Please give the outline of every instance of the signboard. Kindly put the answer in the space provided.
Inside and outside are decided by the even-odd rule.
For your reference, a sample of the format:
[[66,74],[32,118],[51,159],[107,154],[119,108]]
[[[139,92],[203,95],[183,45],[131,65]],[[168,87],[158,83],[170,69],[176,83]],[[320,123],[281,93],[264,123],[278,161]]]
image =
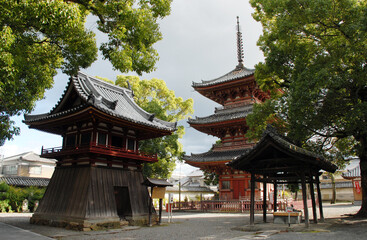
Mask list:
[[169,202],[171,205],[174,201],[173,200],[173,195],[171,192],[169,195]]
[[153,190],[152,198],[160,199],[164,199],[165,198],[165,194],[166,188],[164,187],[154,187]]
[[355,185],[356,193],[360,194],[361,192],[360,182],[359,181],[355,181]]
[[293,207],[286,207],[286,212],[293,212]]

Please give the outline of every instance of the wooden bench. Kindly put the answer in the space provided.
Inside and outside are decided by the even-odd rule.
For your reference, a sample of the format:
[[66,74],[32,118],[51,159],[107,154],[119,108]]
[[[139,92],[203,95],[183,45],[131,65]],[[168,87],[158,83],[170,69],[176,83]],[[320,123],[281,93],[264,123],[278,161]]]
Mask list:
[[277,212],[273,213],[273,223],[286,224],[288,223],[288,216],[290,216],[290,223],[293,224],[299,224],[301,220],[302,213],[303,212],[298,211],[294,212]]

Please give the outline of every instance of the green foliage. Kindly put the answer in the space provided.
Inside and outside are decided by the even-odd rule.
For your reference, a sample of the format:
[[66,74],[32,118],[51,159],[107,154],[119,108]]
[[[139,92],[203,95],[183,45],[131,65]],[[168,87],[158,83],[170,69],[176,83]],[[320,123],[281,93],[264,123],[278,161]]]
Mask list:
[[[366,17],[365,12],[367,8],[366,2],[349,0],[341,1],[298,1],[284,0],[272,1],[252,0],[251,4],[255,9],[254,18],[263,24],[263,33],[258,42],[266,57],[265,63],[261,63],[256,66],[256,78],[260,86],[265,90],[281,88],[284,92],[283,96],[272,100],[273,113],[268,107],[258,115],[275,115],[286,124],[289,137],[300,143],[304,143],[316,136],[324,148],[329,148],[331,143],[335,143],[343,139],[350,141],[355,141],[355,154],[362,139],[366,140],[367,132],[367,127],[365,123],[367,119],[367,80],[367,71],[365,70],[367,50],[364,46],[367,44]],[[263,122],[268,117],[260,116]]]
[[157,21],[170,13],[170,0],[112,0],[108,1],[92,0],[56,0],[50,1],[28,0],[21,1],[11,0],[0,0],[0,63],[0,145],[3,145],[6,139],[10,139],[15,135],[19,134],[19,128],[15,127],[9,117],[30,112],[34,107],[35,102],[43,98],[45,90],[51,88],[53,84],[53,78],[57,73],[57,69],[61,69],[65,74],[74,74],[81,68],[88,68],[97,58],[97,50],[95,35],[92,31],[85,28],[86,17],[91,14],[97,17],[97,29],[108,36],[108,41],[101,44],[99,48],[105,58],[111,62],[114,68],[123,72],[135,71],[139,74],[152,71],[157,60],[158,56],[153,44],[162,39]]
[[31,212],[33,211],[35,202],[41,200],[44,194],[46,189],[44,188],[31,187],[23,188],[16,187],[7,185],[4,181],[0,185],[0,208],[2,212],[6,211],[11,212],[13,209],[17,212],[21,212],[23,200],[28,199],[28,206]]
[[10,186],[9,190],[6,193],[6,199],[9,200],[9,205],[17,212],[21,212],[22,204],[23,200],[26,199],[26,194],[24,190],[24,189],[11,186]]
[[9,203],[9,200],[0,200],[0,212],[4,212],[2,213],[8,212],[12,212],[12,209]]
[[287,188],[288,188],[290,192],[295,193],[297,193],[300,189],[300,188],[299,184],[291,183],[289,184],[287,184]]
[[[287,136],[299,144],[317,151],[341,166],[344,162],[337,160],[356,154],[361,159],[362,189],[363,194],[367,192],[367,75],[366,67],[367,46],[367,1],[349,0],[298,1],[288,0],[269,1],[265,0],[250,0],[255,10],[253,17],[263,25],[263,33],[258,42],[265,56],[265,62],[257,65],[255,75],[258,85],[266,90],[282,89],[284,93],[280,98],[272,100],[274,104],[273,112],[284,124],[287,129]],[[362,206],[363,215],[367,217],[367,198],[364,194]]]
[[[154,78],[150,80],[140,80],[139,77],[133,76],[117,76],[115,84],[127,88],[130,86],[134,93],[134,99],[138,105],[148,112],[153,113],[159,119],[171,122],[176,122],[188,118],[193,112],[193,100],[191,99],[184,100],[180,97],[176,97],[173,90],[168,89],[164,81],[159,79]],[[143,165],[143,174],[148,177],[163,178],[169,178],[171,173],[175,167],[175,161],[182,159],[183,154],[182,146],[178,139],[182,138],[185,132],[183,126],[178,126],[176,131],[171,135],[158,138],[140,141],[139,146],[139,150],[153,154],[157,154],[159,161],[156,163]]]
[[219,175],[214,172],[205,170],[203,171],[204,175],[204,183],[207,185],[218,185],[219,181]]
[[7,192],[9,190],[9,186],[5,181],[1,181],[3,182],[0,182],[0,197],[1,195],[1,194]]
[[247,137],[252,140],[257,140],[261,138],[263,132],[268,124],[271,124],[278,129],[279,133],[284,131],[283,127],[283,122],[277,116],[276,112],[277,106],[277,102],[272,99],[270,99],[260,104],[254,104],[253,108],[253,112],[246,117],[246,122],[250,129],[246,134],[246,138]]

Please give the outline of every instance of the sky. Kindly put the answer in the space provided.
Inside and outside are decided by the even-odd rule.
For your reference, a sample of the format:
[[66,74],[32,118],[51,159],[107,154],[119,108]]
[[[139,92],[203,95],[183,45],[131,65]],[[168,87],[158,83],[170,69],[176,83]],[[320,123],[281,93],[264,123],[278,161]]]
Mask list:
[[[237,64],[237,45],[236,32],[237,16],[239,16],[244,45],[244,65],[248,68],[253,68],[256,64],[264,59],[263,55],[256,43],[262,31],[261,24],[255,21],[251,15],[253,10],[247,0],[173,0],[171,7],[171,14],[167,17],[160,21],[160,28],[164,38],[155,45],[160,58],[156,66],[156,71],[141,76],[142,79],[160,78],[164,80],[169,88],[175,91],[176,96],[180,96],[184,99],[193,98],[194,102],[194,112],[193,116],[204,117],[214,113],[214,108],[219,105],[196,92],[192,87],[192,82],[201,82],[201,80],[210,80],[221,76],[234,69]],[[6,142],[0,149],[0,154],[6,157],[29,151],[40,153],[42,146],[46,148],[61,146],[61,137],[56,135],[30,129],[22,123],[23,115],[12,118],[20,128],[21,132],[19,136],[15,136],[13,140]],[[190,127],[185,120],[178,123],[184,125],[186,133],[180,141],[186,154],[207,152],[218,138],[204,134]],[[48,113],[58,101],[66,87],[69,77],[59,72],[54,79],[54,87],[46,92],[44,99],[36,103],[36,107],[32,114]],[[110,63],[99,55],[98,59],[90,68],[80,70],[92,76],[100,76],[115,80],[117,75],[138,75],[134,73],[122,73],[114,70]],[[88,18],[86,27],[96,32],[97,44],[106,41],[106,37],[98,32],[93,18]],[[185,164],[179,164],[175,172],[188,173],[195,169]]]

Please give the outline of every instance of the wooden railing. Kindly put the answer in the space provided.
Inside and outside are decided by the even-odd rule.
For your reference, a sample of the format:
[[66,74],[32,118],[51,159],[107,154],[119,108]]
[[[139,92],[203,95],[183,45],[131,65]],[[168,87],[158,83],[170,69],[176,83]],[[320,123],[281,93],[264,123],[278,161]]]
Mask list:
[[91,142],[90,144],[86,144],[74,147],[65,147],[43,148],[42,146],[41,155],[51,155],[70,154],[82,152],[95,152],[103,154],[119,156],[125,156],[125,157],[129,156],[132,158],[141,157],[149,161],[157,161],[157,155],[155,154],[149,154],[142,152],[138,150],[131,150],[124,148],[117,147],[108,145],[101,145],[94,143]]
[[[239,200],[223,201],[219,200],[217,201],[202,201],[180,202],[174,202],[173,206],[173,210],[190,210],[208,212],[250,212],[250,200]],[[255,211],[263,211],[263,200],[256,200],[254,207]],[[278,202],[278,210],[285,210],[286,204],[285,202]],[[270,212],[273,208],[273,204],[267,201],[267,208]]]

